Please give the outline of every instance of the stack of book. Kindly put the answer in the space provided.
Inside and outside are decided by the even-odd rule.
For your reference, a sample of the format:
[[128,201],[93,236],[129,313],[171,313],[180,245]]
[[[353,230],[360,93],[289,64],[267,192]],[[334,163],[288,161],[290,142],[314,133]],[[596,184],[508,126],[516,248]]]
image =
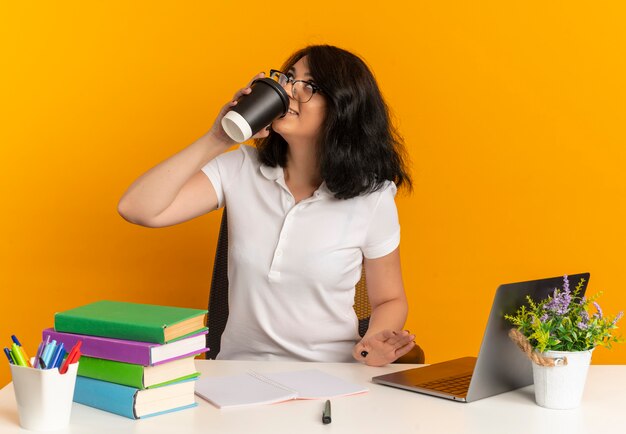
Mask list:
[[100,301],[55,314],[54,327],[43,331],[43,339],[63,343],[66,348],[71,348],[77,341],[82,341],[81,351],[83,355],[80,360],[74,398],[76,402],[134,419],[138,419],[197,406],[194,396],[195,381],[199,375],[195,368],[194,357],[207,351],[206,344],[205,310],[111,301]]

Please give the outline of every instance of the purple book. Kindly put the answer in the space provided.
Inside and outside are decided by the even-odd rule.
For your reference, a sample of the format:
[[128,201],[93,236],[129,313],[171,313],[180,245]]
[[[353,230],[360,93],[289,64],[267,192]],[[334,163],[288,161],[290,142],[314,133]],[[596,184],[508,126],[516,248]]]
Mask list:
[[60,332],[56,332],[53,328],[43,330],[43,341],[50,337],[50,341],[55,340],[63,343],[65,348],[72,348],[78,340],[82,340],[81,353],[87,356],[146,366],[158,365],[170,361],[200,354],[209,350],[206,346],[206,330],[190,336],[167,344],[163,344],[117,339]]

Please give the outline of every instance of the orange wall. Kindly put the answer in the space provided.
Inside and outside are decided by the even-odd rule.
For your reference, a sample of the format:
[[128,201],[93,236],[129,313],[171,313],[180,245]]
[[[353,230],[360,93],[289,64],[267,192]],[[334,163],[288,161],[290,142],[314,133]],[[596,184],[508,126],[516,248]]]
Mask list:
[[[142,172],[187,145],[208,129],[219,107],[256,72],[278,66],[293,50],[310,43],[334,43],[362,55],[374,70],[406,140],[411,157],[416,189],[413,195],[397,198],[403,231],[402,258],[411,309],[407,327],[416,333],[430,363],[477,352],[495,288],[500,283],[585,271],[592,272],[590,291],[605,290],[600,302],[610,314],[626,308],[623,257],[626,244],[626,178],[622,172],[626,166],[625,11],[620,2],[596,4],[569,2],[405,2],[400,6],[377,2],[290,2],[285,8],[271,9],[268,3],[225,1],[188,2],[184,8],[171,2],[107,2],[103,4],[54,2],[3,2],[0,6],[0,125],[0,193],[3,201],[0,216],[0,286],[3,295],[0,343],[6,346],[15,332],[33,353],[42,329],[53,324],[53,312],[102,298],[197,307],[206,306],[219,214],[209,215],[177,227],[153,230],[132,226],[116,215],[116,204],[123,191]],[[594,353],[594,363],[626,363],[626,344],[609,351],[601,349]],[[7,363],[0,364],[0,385],[10,381]]]

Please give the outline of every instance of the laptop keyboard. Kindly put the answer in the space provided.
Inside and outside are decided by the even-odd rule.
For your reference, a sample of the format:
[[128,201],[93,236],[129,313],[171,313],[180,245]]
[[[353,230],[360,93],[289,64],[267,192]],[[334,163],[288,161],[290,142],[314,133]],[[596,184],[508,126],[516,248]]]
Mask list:
[[418,384],[415,386],[418,387],[439,391],[455,395],[465,395],[468,390],[472,374],[467,374],[465,375],[446,377],[432,381]]

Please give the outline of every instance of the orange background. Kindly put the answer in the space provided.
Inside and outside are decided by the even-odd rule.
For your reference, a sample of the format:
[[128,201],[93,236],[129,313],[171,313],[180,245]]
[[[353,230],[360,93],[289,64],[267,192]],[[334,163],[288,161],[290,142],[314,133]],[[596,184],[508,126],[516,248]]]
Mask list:
[[[401,256],[410,306],[409,328],[426,351],[428,363],[477,352],[495,288],[502,283],[587,271],[592,273],[590,292],[605,291],[599,302],[611,315],[626,307],[623,257],[626,244],[626,112],[625,9],[621,2],[407,2],[400,3],[331,1],[271,3],[220,0],[191,2],[179,7],[170,2],[73,2],[3,2],[0,6],[0,123],[0,187],[1,199],[0,285],[2,292],[1,346],[6,346],[15,332],[33,354],[43,328],[53,325],[53,313],[102,298],[202,308],[207,302],[219,216],[218,212],[168,229],[147,229],[128,224],[115,212],[118,199],[134,179],[149,168],[191,143],[209,128],[220,106],[257,72],[279,66],[290,53],[309,43],[337,44],[364,57],[374,71],[408,145],[416,192],[397,197],[402,229]],[[626,363],[626,344],[613,349],[594,352],[594,363]],[[9,381],[8,363],[1,363],[0,385]]]

